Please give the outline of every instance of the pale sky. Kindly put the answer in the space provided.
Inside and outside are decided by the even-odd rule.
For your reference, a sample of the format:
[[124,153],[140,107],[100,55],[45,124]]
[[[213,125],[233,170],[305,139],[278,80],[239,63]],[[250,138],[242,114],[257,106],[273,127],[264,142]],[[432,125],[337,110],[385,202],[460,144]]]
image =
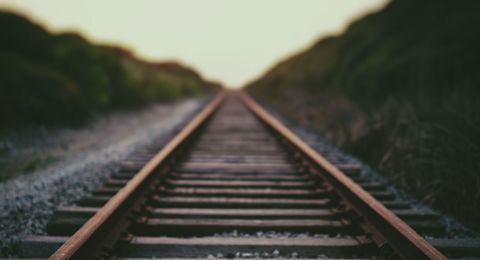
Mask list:
[[194,0],[142,0],[130,1],[108,0],[84,0],[78,1],[52,0],[0,0],[0,8],[12,10],[28,15],[54,32],[77,31],[95,43],[109,43],[124,46],[134,51],[137,56],[151,60],[176,60],[195,69],[206,78],[219,81],[230,87],[240,87],[249,81],[259,76],[281,59],[285,58],[308,47],[321,37],[342,32],[351,20],[385,5],[388,0]]

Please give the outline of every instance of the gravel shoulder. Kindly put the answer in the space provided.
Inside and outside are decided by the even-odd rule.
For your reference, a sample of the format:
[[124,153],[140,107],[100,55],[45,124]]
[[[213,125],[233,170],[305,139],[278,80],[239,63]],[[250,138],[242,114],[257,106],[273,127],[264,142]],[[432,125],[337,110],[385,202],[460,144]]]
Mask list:
[[0,255],[4,255],[14,248],[16,242],[24,235],[44,234],[46,225],[55,208],[62,206],[69,205],[101,185],[109,176],[117,170],[121,161],[135,151],[161,139],[166,139],[200,109],[206,99],[186,99],[177,102],[165,104],[156,104],[140,110],[124,112],[119,112],[97,118],[87,125],[78,129],[38,129],[25,133],[19,133],[4,137],[0,141],[2,168],[7,169],[12,169],[17,165],[24,165],[26,161],[33,161],[30,167],[20,166],[17,175],[5,181],[0,183],[0,246],[1,250]]

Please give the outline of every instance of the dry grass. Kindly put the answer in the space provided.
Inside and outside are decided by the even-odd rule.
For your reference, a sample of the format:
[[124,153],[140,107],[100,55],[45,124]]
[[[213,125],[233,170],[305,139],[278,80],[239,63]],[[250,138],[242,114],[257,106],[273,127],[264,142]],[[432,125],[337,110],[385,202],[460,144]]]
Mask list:
[[300,121],[317,129],[337,145],[361,158],[392,180],[399,186],[434,207],[457,217],[475,229],[480,230],[480,82],[480,31],[474,27],[480,23],[480,17],[477,11],[480,7],[480,1],[469,0],[458,2],[443,0],[435,1],[393,0],[385,9],[366,16],[351,24],[342,35],[322,39],[309,49],[280,63],[265,75],[250,84],[247,89],[253,94]]

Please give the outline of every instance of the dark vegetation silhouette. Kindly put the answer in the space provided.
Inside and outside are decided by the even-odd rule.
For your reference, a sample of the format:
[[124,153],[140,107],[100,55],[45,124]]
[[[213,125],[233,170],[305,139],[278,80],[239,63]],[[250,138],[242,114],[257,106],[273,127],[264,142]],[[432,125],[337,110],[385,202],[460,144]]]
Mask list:
[[217,84],[205,81],[195,71],[175,63],[149,63],[136,58],[127,50],[117,47],[92,44],[76,33],[53,34],[23,17],[12,13],[0,11],[1,38],[0,43],[0,120],[2,124],[1,130],[5,131],[29,125],[45,125],[78,124],[96,113],[139,106],[156,101],[169,101],[176,98],[201,94],[220,88]]
[[260,78],[246,86],[249,92],[272,106],[318,130],[339,146],[365,160],[399,186],[423,201],[462,220],[471,227],[480,230],[480,32],[478,28],[480,22],[480,1],[431,1],[393,0],[384,9],[353,22],[343,34],[320,40],[309,49],[281,62]]

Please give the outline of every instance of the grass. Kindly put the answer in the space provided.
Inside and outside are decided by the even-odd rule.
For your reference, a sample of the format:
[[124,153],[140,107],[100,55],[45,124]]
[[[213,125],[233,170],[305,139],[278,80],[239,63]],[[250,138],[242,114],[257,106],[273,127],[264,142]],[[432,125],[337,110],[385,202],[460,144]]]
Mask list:
[[393,0],[384,9],[353,22],[343,34],[319,40],[316,44],[306,51],[281,62],[260,78],[247,86],[248,91],[289,115],[317,129],[339,146],[363,159],[398,185],[419,199],[446,213],[453,215],[474,229],[480,230],[480,136],[480,75],[477,71],[480,67],[480,32],[475,27],[480,21],[476,10],[480,10],[480,2],[468,0],[457,2],[443,0],[434,2],[406,0]]
[[3,174],[0,174],[0,182],[6,181],[14,176],[18,176],[20,174],[28,174],[33,172],[38,169],[45,167],[57,161],[58,159],[52,156],[45,156],[41,154],[31,156],[29,159],[22,160],[6,158],[0,160],[0,170]]
[[146,62],[136,58],[130,51],[114,46],[103,46],[90,43],[80,35],[73,33],[52,34],[40,26],[19,15],[0,11],[0,21],[2,41],[0,41],[0,119],[2,123],[0,131],[10,131],[30,125],[74,125],[84,121],[94,114],[112,110],[129,108],[144,105],[151,102],[167,101],[182,97],[208,93],[220,88],[218,84],[204,80],[195,71],[174,62],[158,63]]

